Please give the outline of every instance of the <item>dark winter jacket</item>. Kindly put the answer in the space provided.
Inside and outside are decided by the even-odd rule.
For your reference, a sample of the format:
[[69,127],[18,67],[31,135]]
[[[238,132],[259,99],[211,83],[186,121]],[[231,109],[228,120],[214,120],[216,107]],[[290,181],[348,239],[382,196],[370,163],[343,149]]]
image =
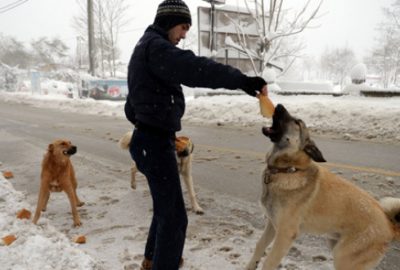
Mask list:
[[163,130],[175,132],[181,130],[181,119],[184,113],[185,107],[185,102],[181,84],[191,87],[221,88],[234,89],[244,88],[248,77],[235,68],[221,64],[204,57],[199,57],[189,50],[183,50],[175,46],[168,40],[168,36],[166,32],[157,26],[151,25],[147,29],[142,37],[137,44],[131,58],[128,69],[128,84],[129,92],[125,108],[126,117],[133,123],[140,123]]

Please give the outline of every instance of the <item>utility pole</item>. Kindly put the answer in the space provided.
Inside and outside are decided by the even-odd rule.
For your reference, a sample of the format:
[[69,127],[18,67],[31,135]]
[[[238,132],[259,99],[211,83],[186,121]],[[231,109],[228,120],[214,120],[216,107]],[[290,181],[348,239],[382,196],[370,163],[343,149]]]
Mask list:
[[96,75],[95,74],[95,57],[94,38],[94,31],[93,12],[93,0],[87,0],[88,24],[88,44],[89,64],[89,71],[92,76]]
[[267,36],[266,35],[265,19],[265,13],[264,0],[261,0],[261,9],[262,23],[263,29],[262,27],[263,31],[263,37]]
[[79,70],[81,69],[82,65],[82,38],[81,36],[77,36],[77,43],[76,52],[76,56],[78,63]]
[[[262,24],[263,36],[263,40],[261,42],[261,54],[264,58],[265,50],[265,40],[266,34],[265,17],[265,13],[264,0],[261,0],[261,8]],[[263,61],[260,61],[260,73],[262,73],[263,69]]]
[[101,62],[102,78],[106,77],[105,76],[104,69],[104,51],[103,42],[104,44],[103,37],[103,18],[102,5],[99,1],[98,7],[99,11],[99,18],[100,42],[101,58]]
[[215,42],[216,44],[215,37],[215,31],[214,33],[215,27],[215,5],[213,1],[210,1],[211,5],[211,16],[210,39],[210,45],[211,53],[213,56],[215,49]]
[[215,5],[218,4],[225,4],[225,1],[227,0],[203,0],[210,3],[211,4],[210,17],[210,42],[209,47],[212,55],[211,58],[214,58],[213,53],[214,55],[214,51],[216,51],[216,43],[215,22]]

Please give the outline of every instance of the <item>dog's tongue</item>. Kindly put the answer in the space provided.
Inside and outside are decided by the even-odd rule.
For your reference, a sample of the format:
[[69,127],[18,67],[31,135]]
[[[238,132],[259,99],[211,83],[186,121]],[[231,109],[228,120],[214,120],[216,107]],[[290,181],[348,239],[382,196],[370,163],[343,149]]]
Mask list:
[[262,131],[265,136],[269,136],[275,132],[271,127],[264,127],[263,126]]
[[76,151],[77,153],[76,148],[73,148],[63,151],[63,154],[66,155],[72,155],[76,153]]

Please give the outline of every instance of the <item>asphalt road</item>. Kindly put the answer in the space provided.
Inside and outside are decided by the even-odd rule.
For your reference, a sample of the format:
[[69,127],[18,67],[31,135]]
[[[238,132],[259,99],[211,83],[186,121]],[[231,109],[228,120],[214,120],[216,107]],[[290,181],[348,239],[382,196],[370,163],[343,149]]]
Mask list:
[[[15,164],[32,164],[32,155],[27,155],[28,160],[24,160],[24,152],[31,151],[36,152],[36,168],[29,168],[39,174],[41,159],[49,143],[56,138],[67,138],[77,145],[79,155],[86,156],[92,160],[115,166],[124,166],[129,167],[130,157],[127,151],[122,151],[118,148],[116,143],[121,136],[132,127],[127,120],[114,117],[101,116],[62,112],[52,109],[36,108],[26,105],[7,104],[0,101],[0,161],[11,166]],[[195,144],[193,174],[195,184],[207,189],[252,201],[258,201],[259,184],[261,172],[264,166],[264,158],[271,145],[268,139],[261,134],[259,127],[195,126],[184,123],[184,130],[178,134],[190,136]],[[345,173],[360,172],[378,174],[390,177],[400,177],[400,145],[392,145],[367,142],[344,141],[317,137],[315,141],[328,162],[325,165]],[[32,182],[32,189],[35,190],[36,182]]]

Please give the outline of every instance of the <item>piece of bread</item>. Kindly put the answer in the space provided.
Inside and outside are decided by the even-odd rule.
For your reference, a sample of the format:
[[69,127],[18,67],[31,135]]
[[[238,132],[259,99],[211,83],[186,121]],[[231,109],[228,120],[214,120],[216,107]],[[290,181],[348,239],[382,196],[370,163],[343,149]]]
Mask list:
[[15,235],[8,235],[4,237],[3,236],[2,240],[5,245],[8,246],[10,245],[17,239]]
[[28,221],[31,217],[31,212],[28,210],[24,208],[22,209],[21,210],[17,212],[17,218],[20,219],[28,219]]
[[273,104],[269,98],[268,97],[268,96],[261,94],[258,95],[259,100],[260,110],[262,116],[267,118],[271,118],[273,116],[275,108]]
[[83,235],[78,235],[80,236],[76,236],[74,239],[74,242],[78,244],[85,244],[86,242],[86,237]]
[[10,179],[14,177],[12,172],[10,171],[3,171],[3,175],[6,179]]

